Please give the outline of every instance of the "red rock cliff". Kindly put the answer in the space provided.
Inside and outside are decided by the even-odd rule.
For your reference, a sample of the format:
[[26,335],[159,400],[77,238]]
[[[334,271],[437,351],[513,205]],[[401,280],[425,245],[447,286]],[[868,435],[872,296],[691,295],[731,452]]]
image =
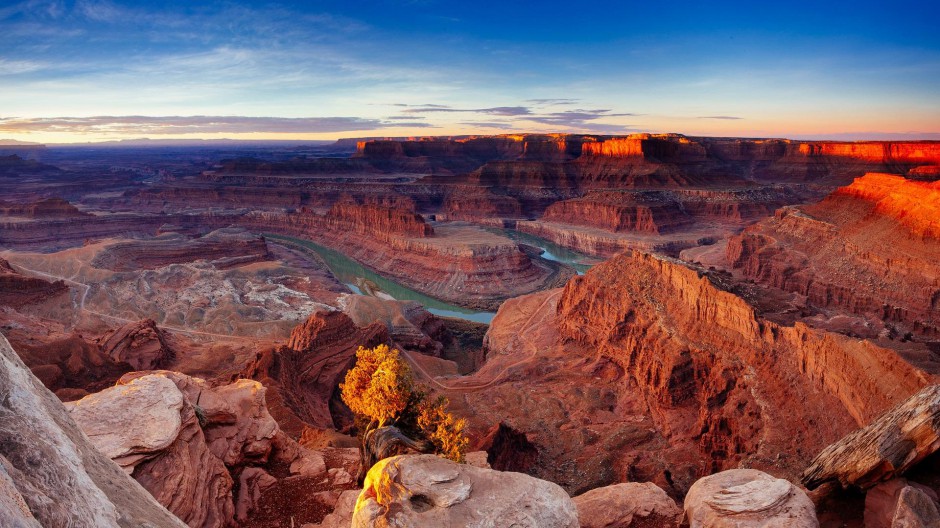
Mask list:
[[877,162],[891,162],[936,164],[940,163],[940,143],[934,142],[819,142],[815,143],[799,143],[799,153],[807,156],[820,157],[849,158]]
[[[940,239],[940,182],[928,183],[908,180],[898,175],[872,173],[856,179],[851,185],[838,189],[833,195],[833,202],[842,197],[848,197],[875,203],[874,214],[892,218],[910,231],[913,235],[927,238]],[[820,208],[826,208],[824,203]]]
[[268,388],[267,403],[271,413],[287,433],[293,436],[299,436],[305,424],[320,428],[340,428],[351,423],[349,414],[336,409],[344,408],[334,393],[348,370],[355,362],[355,352],[359,346],[371,347],[389,341],[386,325],[376,322],[364,328],[357,327],[350,318],[341,312],[316,312],[292,331],[288,345],[260,352],[255,360],[244,367],[242,375],[260,381]]
[[937,184],[910,181],[898,176],[870,173],[815,205],[780,209],[774,216],[749,228],[728,242],[726,256],[729,265],[740,270],[749,278],[776,288],[805,295],[809,304],[819,307],[844,310],[878,324],[885,322],[902,334],[909,331],[929,336],[940,334],[940,270],[936,264],[940,259],[940,193]]
[[[646,399],[649,409],[664,434],[680,444],[685,439],[694,440],[704,459],[712,462],[708,471],[736,466],[744,457],[757,464],[765,464],[781,452],[804,460],[818,449],[915,392],[929,381],[929,376],[904,362],[894,353],[867,342],[809,329],[805,326],[783,327],[757,317],[751,307],[739,297],[716,288],[708,279],[678,262],[645,254],[629,253],[616,257],[568,283],[558,303],[557,320],[560,335],[569,342],[613,360],[630,376]],[[793,402],[801,402],[801,413],[788,411]]]
[[434,234],[433,228],[425,222],[421,215],[394,207],[379,204],[359,203],[353,200],[345,200],[334,204],[325,217],[329,227],[340,230],[351,230],[364,234],[372,235],[397,234],[413,237],[428,237]]
[[26,204],[13,204],[0,202],[0,216],[18,216],[30,218],[59,218],[86,217],[91,216],[87,213],[83,213],[67,201],[59,198],[49,198]]

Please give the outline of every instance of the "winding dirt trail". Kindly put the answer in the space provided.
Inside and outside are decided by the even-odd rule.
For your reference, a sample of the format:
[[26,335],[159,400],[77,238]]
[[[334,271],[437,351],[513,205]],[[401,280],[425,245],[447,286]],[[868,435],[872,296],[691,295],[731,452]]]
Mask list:
[[[59,280],[83,288],[83,291],[77,307],[80,311],[97,316],[101,318],[124,323],[134,323],[138,321],[104,313],[88,308],[85,305],[87,296],[90,290],[91,286],[70,278],[55,275],[37,270],[31,269],[16,263],[14,266],[20,270],[55,280]],[[250,338],[207,332],[197,331],[175,326],[165,325],[156,325],[160,329],[185,334],[218,338],[228,340],[233,340],[242,341]]]
[[[489,381],[476,383],[469,383],[464,379],[458,380],[453,384],[444,384],[432,376],[412,357],[411,353],[405,350],[402,351],[408,361],[429,383],[443,390],[459,392],[474,392],[488,388],[501,381],[507,372],[514,368],[532,360],[540,350],[530,341],[525,343],[526,347],[530,349],[528,354],[523,358],[504,367],[498,372]],[[543,309],[547,303],[556,301],[563,291],[559,289],[545,297],[543,301],[530,315],[524,324],[519,327],[519,335],[525,334],[533,325],[546,323],[545,319],[552,316],[554,312],[544,312]],[[534,320],[539,316],[538,321]]]

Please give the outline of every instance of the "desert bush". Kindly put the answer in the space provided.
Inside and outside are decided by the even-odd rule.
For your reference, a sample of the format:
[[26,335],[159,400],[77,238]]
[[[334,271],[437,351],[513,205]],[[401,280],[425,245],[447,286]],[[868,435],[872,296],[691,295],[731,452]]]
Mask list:
[[340,384],[342,401],[356,414],[358,423],[366,425],[359,429],[363,440],[369,431],[386,426],[394,426],[410,437],[430,444],[439,455],[461,462],[469,442],[464,433],[466,422],[447,411],[448,401],[443,396],[431,400],[427,387],[415,382],[410,368],[397,351],[383,344],[373,348],[359,347],[355,366],[347,372],[344,382]]

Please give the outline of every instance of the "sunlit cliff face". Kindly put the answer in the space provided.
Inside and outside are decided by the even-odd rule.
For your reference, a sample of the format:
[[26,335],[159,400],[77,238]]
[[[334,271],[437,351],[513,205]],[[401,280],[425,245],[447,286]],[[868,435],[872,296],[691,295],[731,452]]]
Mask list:
[[850,186],[840,189],[837,193],[861,198],[877,204],[875,210],[878,214],[893,218],[906,227],[916,236],[940,239],[940,182],[927,183],[908,180],[901,176],[886,174],[869,174],[856,180]]

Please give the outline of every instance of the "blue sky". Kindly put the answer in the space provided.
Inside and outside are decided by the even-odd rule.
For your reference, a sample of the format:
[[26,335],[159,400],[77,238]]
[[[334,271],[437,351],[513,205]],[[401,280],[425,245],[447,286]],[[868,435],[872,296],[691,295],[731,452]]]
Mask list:
[[78,142],[137,137],[325,138],[384,135],[431,135],[520,132],[579,132],[621,134],[641,131],[712,135],[832,138],[940,138],[940,38],[936,29],[940,8],[936,2],[589,2],[461,2],[426,0],[270,3],[59,1],[0,2],[0,138],[48,142]]

